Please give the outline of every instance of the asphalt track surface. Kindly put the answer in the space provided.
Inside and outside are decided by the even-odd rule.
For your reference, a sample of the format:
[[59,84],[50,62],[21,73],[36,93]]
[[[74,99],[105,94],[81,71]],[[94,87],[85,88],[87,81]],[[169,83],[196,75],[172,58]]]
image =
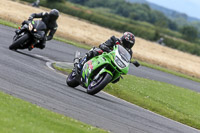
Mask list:
[[[102,92],[101,92],[94,96],[88,95],[83,87],[78,87],[74,89],[67,86],[65,82],[66,76],[50,69],[46,66],[46,62],[53,60],[56,61],[61,61],[72,62],[75,50],[85,52],[87,51],[76,47],[59,42],[53,40],[47,43],[47,46],[44,50],[34,49],[32,51],[22,50],[18,52],[10,51],[8,48],[12,41],[12,38],[14,34],[14,29],[0,25],[0,90],[7,93],[25,100],[51,110],[65,115],[103,129],[116,133],[199,133],[200,131],[169,119],[151,112],[142,108],[119,99]],[[129,73],[135,73],[135,75],[143,77],[176,84],[187,88],[188,86],[195,91],[199,91],[200,84],[189,80],[184,79],[168,74],[163,73],[158,71],[143,67],[138,68],[132,67]]]

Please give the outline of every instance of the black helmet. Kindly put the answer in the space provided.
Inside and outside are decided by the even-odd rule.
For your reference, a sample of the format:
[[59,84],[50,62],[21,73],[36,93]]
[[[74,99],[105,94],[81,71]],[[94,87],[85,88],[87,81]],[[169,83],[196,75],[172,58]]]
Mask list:
[[59,11],[56,9],[52,9],[49,14],[51,22],[52,21],[56,21],[58,19],[59,15]]
[[122,42],[123,47],[131,49],[135,43],[135,36],[130,32],[125,32],[121,38],[120,37],[121,44]]

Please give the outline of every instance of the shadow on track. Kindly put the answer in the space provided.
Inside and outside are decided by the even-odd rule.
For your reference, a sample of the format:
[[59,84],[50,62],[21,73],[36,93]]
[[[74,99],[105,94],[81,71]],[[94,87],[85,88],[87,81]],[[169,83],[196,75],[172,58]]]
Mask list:
[[30,54],[19,51],[16,51],[12,50],[15,52],[19,53],[23,55],[37,59],[45,62],[48,62],[49,60],[41,57]]
[[[107,101],[111,103],[114,103],[115,104],[124,106],[124,104],[118,102],[107,98],[106,97],[102,97],[98,95],[95,95],[93,96],[103,100]],[[108,95],[107,94],[107,96],[108,96]],[[109,97],[110,97],[110,96],[109,95]]]
[[[88,97],[93,97],[97,99],[109,102],[111,103],[117,104],[117,105],[121,105],[124,106],[124,104],[121,103],[113,100],[109,99],[110,96],[109,95],[103,95],[103,93],[102,92],[99,92],[99,94],[96,94],[96,95],[89,95],[89,94],[87,94],[87,92],[85,91],[84,90],[87,90],[84,88],[84,90],[81,89],[78,89],[78,88],[71,88],[82,93],[84,93],[88,95]],[[106,96],[105,98],[104,96]],[[99,95],[100,94],[100,95]]]

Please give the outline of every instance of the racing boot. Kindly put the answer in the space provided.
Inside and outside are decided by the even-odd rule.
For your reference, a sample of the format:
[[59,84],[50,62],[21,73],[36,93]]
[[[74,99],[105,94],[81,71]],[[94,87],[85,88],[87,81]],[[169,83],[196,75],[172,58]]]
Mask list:
[[18,35],[22,32],[20,31],[22,30],[18,29],[14,31],[16,32],[15,33]]
[[84,64],[88,61],[87,56],[87,54],[78,64],[77,66],[78,74],[80,74]]
[[30,52],[34,47],[34,45],[33,44],[29,46],[28,49]]
[[77,67],[79,75],[85,63],[89,60],[94,57],[95,53],[99,53],[93,50],[95,49],[93,48],[87,53],[86,54],[84,58],[82,58],[82,60],[78,63]]
[[43,44],[39,43],[34,46],[37,48],[44,49],[45,48],[45,44]]

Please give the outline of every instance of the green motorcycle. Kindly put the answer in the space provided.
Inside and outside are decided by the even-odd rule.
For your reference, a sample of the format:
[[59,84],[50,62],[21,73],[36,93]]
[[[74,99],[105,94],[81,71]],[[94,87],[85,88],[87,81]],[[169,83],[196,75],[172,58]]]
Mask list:
[[80,85],[87,89],[87,93],[93,95],[97,93],[103,89],[107,84],[111,82],[114,83],[118,81],[121,77],[121,75],[126,75],[128,72],[129,68],[129,64],[132,63],[137,67],[141,65],[137,61],[131,62],[131,56],[127,50],[123,47],[121,45],[117,45],[113,47],[113,50],[108,53],[104,51],[101,55],[94,57],[85,63],[81,71],[82,72],[78,72],[77,67],[77,65],[81,59],[80,56],[80,52],[76,52],[75,55],[74,63],[74,67],[72,71],[68,76],[66,80],[67,85],[71,87],[76,87]]

